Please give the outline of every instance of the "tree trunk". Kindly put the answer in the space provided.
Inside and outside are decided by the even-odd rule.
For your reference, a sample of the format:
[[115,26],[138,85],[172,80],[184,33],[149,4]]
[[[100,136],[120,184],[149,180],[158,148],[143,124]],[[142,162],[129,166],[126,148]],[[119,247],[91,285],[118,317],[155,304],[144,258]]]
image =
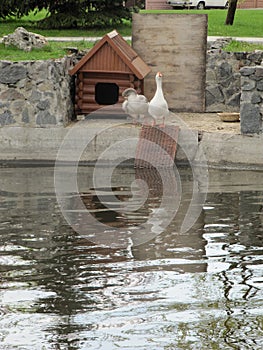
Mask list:
[[233,25],[235,14],[236,9],[237,5],[237,0],[230,0],[229,3],[229,5],[226,19],[225,24],[226,25]]

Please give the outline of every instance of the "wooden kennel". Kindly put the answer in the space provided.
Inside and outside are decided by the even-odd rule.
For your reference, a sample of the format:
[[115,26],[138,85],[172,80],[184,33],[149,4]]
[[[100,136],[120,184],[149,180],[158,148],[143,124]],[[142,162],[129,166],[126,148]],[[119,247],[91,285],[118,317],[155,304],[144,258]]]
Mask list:
[[76,75],[75,100],[75,110],[77,114],[87,114],[106,106],[114,105],[123,102],[122,92],[127,88],[132,87],[139,93],[143,94],[144,88],[144,78],[151,70],[119,33],[115,30],[103,37],[69,72],[70,75]]

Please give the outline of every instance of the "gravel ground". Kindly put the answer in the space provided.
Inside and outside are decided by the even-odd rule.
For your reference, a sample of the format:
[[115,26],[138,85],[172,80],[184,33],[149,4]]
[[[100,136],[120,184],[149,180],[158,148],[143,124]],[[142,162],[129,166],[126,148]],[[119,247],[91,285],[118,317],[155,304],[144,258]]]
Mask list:
[[217,113],[181,113],[175,112],[177,113],[171,113],[169,119],[167,117],[166,123],[174,124],[178,118],[182,120],[190,129],[196,129],[200,131],[215,133],[225,133],[240,134],[240,122],[225,122],[221,121]]

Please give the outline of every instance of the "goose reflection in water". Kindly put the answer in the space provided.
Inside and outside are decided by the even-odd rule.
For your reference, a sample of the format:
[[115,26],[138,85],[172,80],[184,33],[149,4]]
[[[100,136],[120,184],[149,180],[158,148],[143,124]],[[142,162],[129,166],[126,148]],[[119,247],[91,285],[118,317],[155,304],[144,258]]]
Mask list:
[[[85,232],[82,236],[93,241],[103,236],[103,231],[106,232],[107,240],[111,238],[114,244],[129,237],[135,246],[151,240],[164,231],[172,230],[177,236],[187,214],[192,198],[192,191],[182,193],[179,175],[176,175],[174,169],[145,169],[136,168],[134,175],[135,180],[132,182],[136,184],[133,188],[126,186],[115,186],[111,188],[92,188],[87,191],[81,193],[81,200],[87,210],[94,220],[87,223],[83,209],[79,210],[78,204],[74,204],[74,197],[71,198],[68,206],[72,211],[71,215],[76,215],[76,220],[81,231]],[[106,243],[111,244],[110,240]]]

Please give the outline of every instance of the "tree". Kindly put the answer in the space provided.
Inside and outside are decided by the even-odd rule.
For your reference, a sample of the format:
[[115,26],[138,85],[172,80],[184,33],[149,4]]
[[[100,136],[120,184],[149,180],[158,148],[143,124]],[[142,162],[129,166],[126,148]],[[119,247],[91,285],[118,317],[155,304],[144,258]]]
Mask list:
[[17,0],[0,0],[0,18],[6,18],[9,16],[13,16],[20,17],[29,13],[30,11],[46,9],[48,12],[46,18],[38,22],[38,26],[42,28],[54,28],[58,29],[63,28],[82,28],[99,27],[114,26],[122,23],[123,19],[131,19],[131,9],[123,6],[123,0],[42,0],[29,0],[25,1]]
[[229,3],[229,5],[226,19],[225,24],[226,25],[233,25],[234,21],[235,14],[237,5],[237,1],[239,0],[230,0]]

